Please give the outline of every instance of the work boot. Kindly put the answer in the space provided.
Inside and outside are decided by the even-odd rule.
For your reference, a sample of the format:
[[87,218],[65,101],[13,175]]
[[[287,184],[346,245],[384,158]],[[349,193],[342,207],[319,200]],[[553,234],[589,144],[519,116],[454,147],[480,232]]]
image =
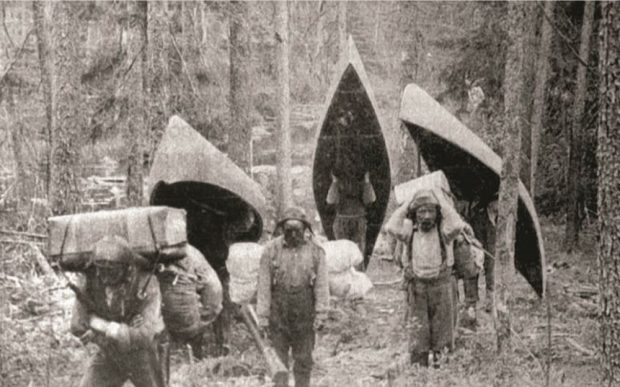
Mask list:
[[429,356],[429,352],[411,352],[410,355],[410,361],[411,365],[418,364],[422,367],[427,367],[429,366],[429,362],[428,360]]
[[491,290],[487,290],[485,304],[485,310],[487,313],[491,313],[493,308],[494,300],[494,292]]
[[475,304],[469,304],[465,306],[464,314],[462,314],[461,325],[463,327],[472,330],[476,330],[477,326],[477,313]]
[[309,387],[310,385],[310,380],[311,376],[310,373],[301,373],[299,372],[295,373],[294,371],[294,377],[295,387]]

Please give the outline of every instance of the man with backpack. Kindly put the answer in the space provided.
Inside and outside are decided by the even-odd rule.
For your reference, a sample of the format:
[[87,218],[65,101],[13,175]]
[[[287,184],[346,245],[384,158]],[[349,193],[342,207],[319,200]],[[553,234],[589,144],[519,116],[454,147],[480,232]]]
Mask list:
[[282,218],[275,227],[283,232],[266,245],[261,257],[258,280],[257,313],[260,327],[264,329],[268,328],[273,346],[284,364],[288,367],[290,349],[294,362],[293,371],[296,387],[309,386],[313,362],[312,353],[315,341],[315,330],[321,330],[326,320],[329,301],[328,275],[324,251],[313,239],[311,226],[306,219],[305,211],[298,207],[290,207],[284,211]]
[[165,377],[158,345],[164,331],[164,323],[161,312],[161,297],[158,280],[152,273],[144,270],[145,259],[133,252],[124,239],[115,236],[103,238],[95,244],[90,266],[85,273],[86,277],[85,285],[77,294],[71,324],[71,332],[84,343],[93,342],[99,346],[98,352],[93,356],[79,386],[88,387],[121,387],[128,379],[137,387],[165,387]]
[[444,349],[453,350],[457,307],[456,279],[453,271],[454,253],[447,250],[452,247],[441,233],[441,214],[439,202],[432,190],[420,190],[409,203],[406,221],[413,225],[413,231],[407,235],[404,248],[405,252],[403,266],[409,311],[407,324],[410,331],[409,349],[411,363],[427,367],[429,363],[429,356],[431,353],[437,367],[437,361]]

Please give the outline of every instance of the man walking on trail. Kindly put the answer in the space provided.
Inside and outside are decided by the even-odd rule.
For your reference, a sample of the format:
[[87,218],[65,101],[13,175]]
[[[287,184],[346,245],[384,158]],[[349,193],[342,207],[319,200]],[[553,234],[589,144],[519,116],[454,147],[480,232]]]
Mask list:
[[165,266],[158,276],[161,286],[163,304],[162,311],[165,324],[172,338],[183,343],[189,343],[196,359],[203,359],[203,337],[206,330],[218,316],[222,309],[222,286],[217,275],[204,256],[195,247],[188,245],[186,257]]
[[158,343],[164,332],[164,324],[161,313],[161,297],[158,280],[149,273],[141,269],[139,262],[145,259],[131,251],[126,241],[119,237],[106,237],[95,244],[91,266],[86,273],[86,282],[75,304],[71,324],[71,332],[85,343],[95,342],[100,348],[91,360],[80,384],[83,387],[121,387],[128,379],[137,387],[165,387],[165,379],[158,350]]
[[363,181],[359,181],[350,171],[339,170],[336,174],[332,173],[332,182],[327,195],[326,200],[327,204],[336,205],[336,217],[333,224],[333,232],[336,239],[347,239],[356,243],[360,249],[361,253],[365,255],[367,222],[366,217],[366,207],[376,201],[376,195],[370,180],[369,172],[364,173]]
[[457,309],[456,280],[453,273],[454,255],[447,252],[450,245],[446,244],[440,230],[441,214],[439,202],[431,190],[421,190],[415,195],[408,208],[407,222],[413,222],[413,231],[405,242],[404,274],[405,278],[409,311],[408,328],[410,332],[409,350],[411,363],[429,366],[429,354],[432,354],[437,366],[437,360],[444,349],[452,350],[454,346],[454,335]]
[[291,207],[284,211],[283,216],[275,228],[281,228],[283,234],[266,245],[260,263],[258,282],[258,294],[257,313],[260,326],[264,329],[269,328],[272,344],[284,364],[288,367],[290,348],[294,362],[293,370],[296,387],[310,386],[310,377],[313,364],[312,353],[315,341],[315,330],[321,330],[326,319],[329,300],[328,273],[323,249],[314,242],[311,235],[307,235],[306,231],[312,232],[303,209],[296,207]]

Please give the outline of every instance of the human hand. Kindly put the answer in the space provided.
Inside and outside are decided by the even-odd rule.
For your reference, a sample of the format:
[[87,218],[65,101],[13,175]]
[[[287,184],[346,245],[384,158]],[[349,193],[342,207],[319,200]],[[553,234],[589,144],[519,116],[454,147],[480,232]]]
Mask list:
[[366,183],[370,183],[370,178],[368,170],[364,175],[364,182]]
[[315,318],[313,325],[313,329],[317,332],[323,330],[326,324],[327,320],[327,315],[323,313],[318,313]]
[[89,327],[93,330],[101,333],[105,333],[108,323],[107,321],[95,315],[91,315],[89,319]]
[[130,325],[131,328],[135,328],[139,327],[144,324],[144,319],[142,315],[140,314],[138,314],[132,318],[129,325]]
[[406,265],[403,269],[403,275],[406,282],[411,281],[414,277],[413,269],[412,269],[411,265]]
[[83,345],[86,345],[91,342],[95,339],[95,333],[93,330],[89,329],[86,332],[80,336],[79,339]]

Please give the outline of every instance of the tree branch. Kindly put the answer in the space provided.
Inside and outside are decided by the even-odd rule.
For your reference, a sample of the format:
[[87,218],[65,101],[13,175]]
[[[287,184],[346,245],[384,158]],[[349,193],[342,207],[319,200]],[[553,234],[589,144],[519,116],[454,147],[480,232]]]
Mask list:
[[569,49],[573,55],[577,58],[580,63],[587,68],[588,68],[587,62],[581,58],[572,45],[571,39],[564,35],[562,31],[555,24],[549,15],[545,11],[544,7],[540,1],[536,1],[537,6],[540,8],[544,18],[546,19],[549,24],[553,28],[566,44]]
[[0,78],[0,85],[3,85],[5,79],[8,74],[12,69],[15,63],[20,59],[22,54],[23,54],[26,44],[32,32],[32,27],[26,35],[18,51],[15,55],[14,59],[9,64],[6,70]]
[[4,2],[0,2],[1,3],[2,19],[2,23],[4,31],[10,44],[14,49],[15,45],[15,44],[10,35],[8,29],[6,25],[6,15],[5,8],[6,6]]
[[195,97],[202,101],[202,99],[198,94],[193,82],[191,75],[189,72],[187,64],[179,48],[170,23],[168,23],[168,28],[170,36],[171,36],[173,45],[182,63],[184,72],[188,80],[190,86]]

